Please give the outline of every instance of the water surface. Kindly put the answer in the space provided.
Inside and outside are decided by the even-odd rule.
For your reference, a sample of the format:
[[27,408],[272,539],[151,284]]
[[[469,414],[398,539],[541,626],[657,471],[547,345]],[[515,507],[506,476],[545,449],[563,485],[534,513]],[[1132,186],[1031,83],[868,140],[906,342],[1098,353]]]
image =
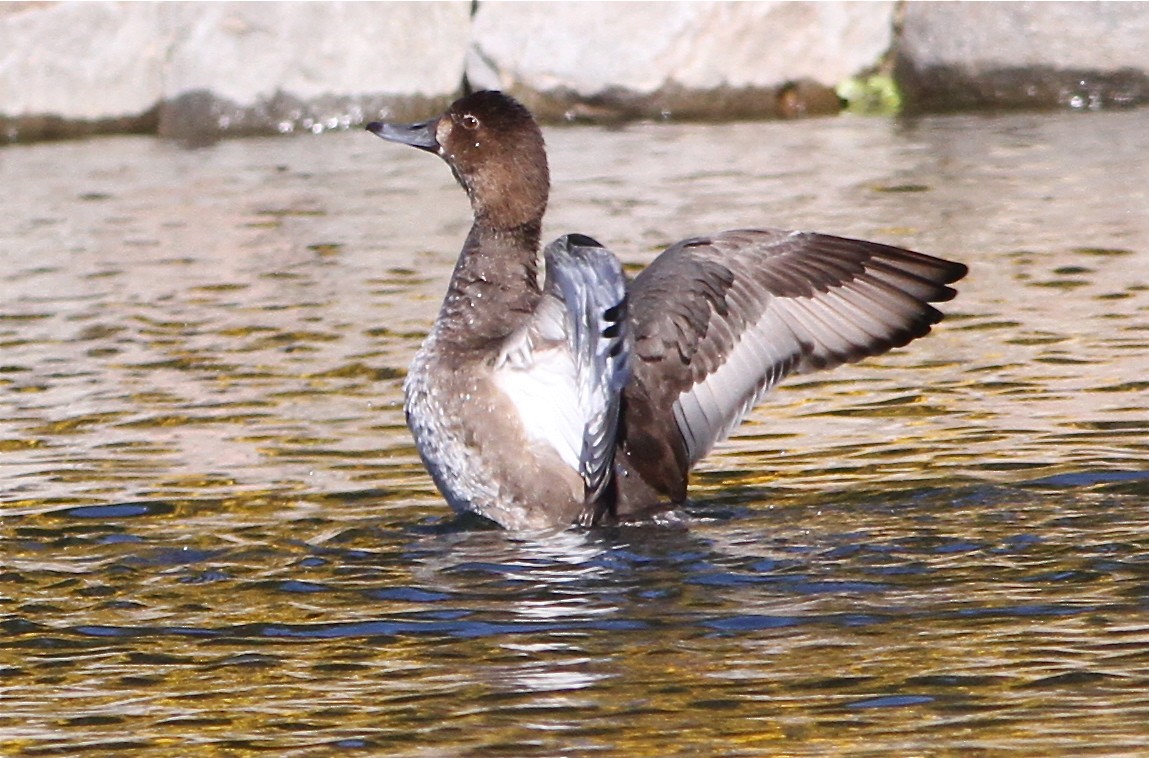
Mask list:
[[1114,754],[1138,752],[1149,738],[1149,110],[1122,113],[935,117],[906,122],[845,117],[797,122],[547,129],[555,188],[545,236],[577,231],[597,237],[637,268],[678,238],[739,226],[770,225],[866,237],[966,261],[972,271],[935,334],[891,355],[786,383],[701,468],[682,524],[568,532],[534,540],[453,521],[421,468],[402,421],[401,385],[406,366],[433,316],[469,221],[465,199],[439,160],[359,133],[233,141],[195,150],[141,136],[2,148],[0,177],[8,191],[0,254],[0,753],[16,755],[375,752],[411,755],[702,754]]

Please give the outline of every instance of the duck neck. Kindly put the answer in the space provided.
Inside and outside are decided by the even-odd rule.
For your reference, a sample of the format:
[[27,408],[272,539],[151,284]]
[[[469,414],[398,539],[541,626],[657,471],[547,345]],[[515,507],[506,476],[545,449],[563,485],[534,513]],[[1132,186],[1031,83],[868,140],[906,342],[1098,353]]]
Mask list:
[[481,349],[489,346],[491,342],[505,338],[533,314],[540,297],[538,281],[538,253],[542,221],[535,220],[509,228],[497,228],[476,220],[467,238],[454,270],[436,327],[439,339],[466,349]]

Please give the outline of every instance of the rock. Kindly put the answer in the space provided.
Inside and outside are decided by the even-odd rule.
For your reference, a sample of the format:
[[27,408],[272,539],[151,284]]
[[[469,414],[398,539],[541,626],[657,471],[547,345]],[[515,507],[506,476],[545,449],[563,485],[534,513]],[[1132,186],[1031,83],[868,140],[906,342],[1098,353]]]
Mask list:
[[[467,66],[468,81],[476,88],[498,88],[514,93],[544,118],[601,117],[749,117],[837,111],[841,105],[831,89],[853,75],[877,65],[891,45],[895,3],[711,2],[601,4],[597,3],[483,2],[477,8]],[[810,95],[795,101],[795,91]]]
[[168,25],[176,32],[165,83],[166,104],[160,110],[160,134],[185,137],[211,132],[250,133],[338,128],[377,118],[408,119],[440,109],[460,91],[470,24],[470,2],[457,0],[444,3],[240,3],[180,4],[172,9]]
[[97,2],[89,3],[34,3],[0,4],[0,106],[0,127],[5,141],[104,131],[130,131],[155,127],[155,107],[162,97],[165,44],[158,36],[160,5],[153,3],[130,4]]
[[0,4],[0,141],[140,129],[194,139],[230,134],[335,128],[379,117],[413,118],[442,107],[460,91],[469,36],[471,5],[468,0],[435,3],[117,3],[113,2]]
[[518,96],[543,119],[722,118],[789,117],[837,112],[842,106],[836,91],[851,92],[855,108],[929,110],[1011,106],[1099,108],[1149,103],[1149,3],[1011,2],[1007,3],[795,2],[555,3],[452,0],[434,3],[196,3],[0,2],[0,142],[105,132],[146,131],[197,141],[233,134],[318,131],[355,125],[374,118],[417,119],[438,111],[463,89],[464,73],[471,86],[502,88]]
[[965,109],[983,107],[1055,107],[1094,108],[1134,105],[1149,102],[1149,3],[1017,2],[958,3],[907,3],[904,7],[903,30],[896,49],[895,75],[907,109],[919,111]]

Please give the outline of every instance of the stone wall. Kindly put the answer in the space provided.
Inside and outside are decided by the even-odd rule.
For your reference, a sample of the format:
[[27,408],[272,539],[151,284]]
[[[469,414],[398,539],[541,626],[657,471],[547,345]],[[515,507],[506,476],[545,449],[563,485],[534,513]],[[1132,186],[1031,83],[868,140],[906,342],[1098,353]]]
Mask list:
[[895,74],[907,107],[920,111],[954,110],[987,107],[1063,107],[1092,109],[1135,106],[1149,102],[1149,2],[912,2],[905,4],[903,25],[896,51]]
[[470,0],[430,3],[128,2],[0,3],[0,124],[10,138],[34,138],[59,134],[136,129],[186,137],[334,128],[364,121],[364,113],[404,118],[423,114],[447,101],[460,87],[470,31]]
[[852,3],[848,2],[622,3],[614,4],[480,3],[475,14],[467,65],[468,80],[478,88],[496,88],[514,92],[544,117],[594,116],[716,118],[798,115],[787,111],[787,104],[807,112],[838,112],[840,105],[832,90],[838,83],[877,66],[893,43],[895,2]]
[[240,134],[340,128],[375,118],[415,118],[435,111],[470,85],[510,90],[548,119],[692,118],[773,117],[836,112],[842,105],[843,84],[892,73],[907,107],[922,110],[999,106],[1098,108],[1141,104],[1149,100],[1149,3],[756,2],[588,3],[447,0],[431,3],[122,3],[97,0],[92,2],[0,3],[0,142],[133,129],[192,139]]

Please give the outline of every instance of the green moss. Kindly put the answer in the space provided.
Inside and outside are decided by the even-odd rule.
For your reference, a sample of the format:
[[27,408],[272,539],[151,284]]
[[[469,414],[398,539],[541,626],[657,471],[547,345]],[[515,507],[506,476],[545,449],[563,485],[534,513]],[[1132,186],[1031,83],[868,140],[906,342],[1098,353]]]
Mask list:
[[838,95],[848,102],[846,111],[864,115],[893,115],[900,112],[902,105],[902,96],[892,76],[885,74],[874,74],[866,76],[853,77],[840,84],[837,89]]

